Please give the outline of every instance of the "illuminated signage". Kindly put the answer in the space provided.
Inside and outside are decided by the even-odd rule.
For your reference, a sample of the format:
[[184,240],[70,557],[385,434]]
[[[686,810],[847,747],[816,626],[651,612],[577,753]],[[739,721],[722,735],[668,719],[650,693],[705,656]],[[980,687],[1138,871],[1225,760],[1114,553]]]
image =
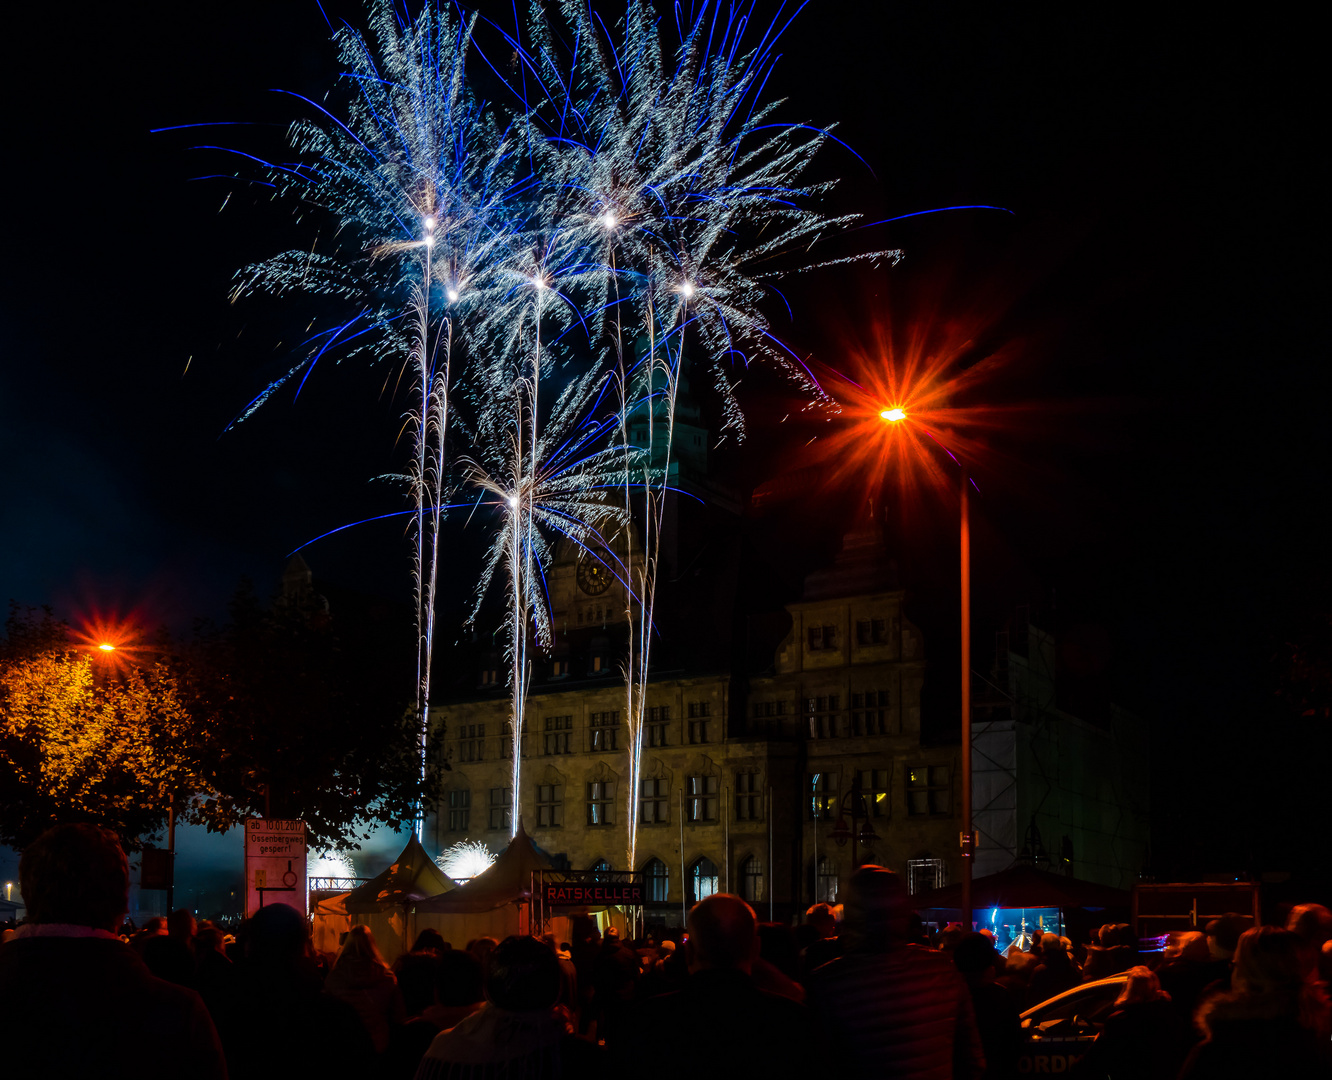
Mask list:
[[542,885],[542,901],[549,906],[640,905],[644,904],[644,885],[640,882],[556,882],[544,881]]

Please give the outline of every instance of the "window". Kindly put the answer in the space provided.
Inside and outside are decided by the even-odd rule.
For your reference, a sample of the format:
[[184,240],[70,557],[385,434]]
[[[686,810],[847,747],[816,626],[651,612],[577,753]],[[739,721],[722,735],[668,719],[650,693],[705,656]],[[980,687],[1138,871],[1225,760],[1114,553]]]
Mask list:
[[544,754],[548,756],[572,753],[571,741],[572,723],[572,715],[546,717],[544,723],[545,727],[544,738]]
[[617,737],[620,715],[618,711],[592,712],[589,717],[589,725],[590,747],[591,751],[602,751],[613,750],[617,749]]
[[817,865],[815,902],[837,903],[837,899],[839,879],[839,870],[837,864],[829,857],[825,856],[820,858]]
[[907,872],[909,893],[913,894],[941,887],[947,884],[946,864],[943,859],[929,858],[907,859]]
[[587,825],[592,826],[603,826],[611,824],[614,782],[610,781],[596,781],[587,783]]
[[805,714],[810,738],[831,738],[837,736],[837,714],[840,704],[839,694],[830,694],[805,699]]
[[706,857],[701,857],[691,866],[689,871],[690,895],[689,901],[691,905],[717,893],[719,889],[719,881],[718,870],[715,864]]
[[669,870],[663,861],[654,858],[643,867],[646,881],[648,902],[657,903],[666,903],[669,895]]
[[861,791],[868,813],[873,818],[885,818],[890,816],[889,788],[889,771],[884,769],[859,770]]
[[459,831],[466,832],[470,826],[470,789],[451,789],[448,793],[448,827],[450,831]]
[[761,860],[756,856],[750,856],[742,861],[740,871],[742,898],[751,903],[756,903],[763,900],[764,887],[763,868]]
[[828,772],[810,774],[809,778],[812,795],[810,814],[810,819],[816,821],[834,818],[838,793],[837,774]]
[[484,755],[485,723],[480,724],[460,725],[459,754],[459,760],[468,762],[482,760]]
[[538,785],[536,802],[537,820],[538,827],[551,828],[559,827],[563,825],[562,809],[562,785]]
[[836,627],[831,625],[822,625],[808,627],[808,646],[811,651],[827,650],[837,648],[837,636]]
[[600,673],[609,668],[608,658],[599,653],[593,655],[592,659],[591,668],[592,674]]
[[492,830],[509,830],[511,821],[511,789],[507,787],[490,788],[489,797],[489,808],[488,827]]
[[[507,733],[508,724],[505,724],[506,731],[501,740],[501,760],[512,760],[513,743],[511,734]],[[526,757],[528,753],[528,737],[529,725],[525,719],[524,724],[520,750],[521,756]]]
[[710,703],[706,701],[688,703],[688,736],[690,744],[704,744],[710,742]]
[[640,804],[640,822],[646,824],[665,823],[669,821],[668,782],[665,778],[649,778],[641,781]]
[[552,666],[552,677],[557,678],[566,677],[569,673],[569,661],[566,659],[558,659],[553,661]]
[[907,767],[907,807],[909,816],[922,816],[948,814],[951,809],[949,774],[948,766],[931,766]]
[[851,702],[852,714],[852,734],[857,735],[873,735],[888,734],[888,729],[886,721],[889,702],[889,695],[887,691],[870,691],[852,694]]
[[887,621],[883,619],[869,619],[867,620],[858,620],[856,624],[856,636],[858,645],[880,644],[887,641]]
[[785,701],[769,701],[765,702],[755,702],[753,716],[767,718],[776,716],[779,717],[785,715]]
[[736,817],[737,821],[754,820],[761,820],[763,815],[763,794],[758,782],[758,773],[750,771],[735,773],[736,807]]
[[718,808],[718,776],[689,776],[686,781],[686,805],[688,820],[692,822],[717,820]]
[[484,686],[491,686],[498,685],[498,672],[496,668],[486,668],[481,670],[480,675],[480,683]]
[[671,711],[669,706],[651,706],[648,711],[648,721],[649,747],[663,747],[668,745],[668,731]]
[[599,876],[593,880],[604,881],[608,880],[609,871],[611,870],[610,864],[604,859],[598,859],[589,869],[590,872]]

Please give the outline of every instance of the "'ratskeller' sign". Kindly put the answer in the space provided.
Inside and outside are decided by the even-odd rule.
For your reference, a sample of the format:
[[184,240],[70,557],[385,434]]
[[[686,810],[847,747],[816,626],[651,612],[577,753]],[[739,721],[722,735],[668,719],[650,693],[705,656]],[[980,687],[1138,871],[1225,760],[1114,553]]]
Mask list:
[[589,905],[642,905],[644,901],[644,889],[641,882],[613,882],[571,883],[543,882],[543,901],[547,906],[570,905],[574,906]]

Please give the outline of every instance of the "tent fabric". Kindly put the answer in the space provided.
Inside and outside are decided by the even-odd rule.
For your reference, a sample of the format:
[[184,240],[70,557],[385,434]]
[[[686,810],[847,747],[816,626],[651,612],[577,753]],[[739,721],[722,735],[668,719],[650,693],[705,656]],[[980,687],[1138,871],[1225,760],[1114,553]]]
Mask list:
[[476,914],[529,900],[533,871],[554,868],[552,860],[538,848],[524,831],[520,820],[517,833],[506,849],[489,868],[475,878],[447,893],[417,902],[414,909],[417,914]]
[[[972,910],[988,908],[1038,908],[1128,907],[1131,901],[1128,892],[1102,885],[1019,865],[991,875],[975,879],[972,884]],[[955,883],[944,887],[915,895],[909,899],[912,909],[961,909],[961,883]]]
[[355,915],[367,915],[385,912],[394,907],[409,906],[428,897],[436,896],[455,888],[454,884],[436,865],[413,834],[397,859],[384,871],[366,883],[350,891],[344,901],[345,912]]

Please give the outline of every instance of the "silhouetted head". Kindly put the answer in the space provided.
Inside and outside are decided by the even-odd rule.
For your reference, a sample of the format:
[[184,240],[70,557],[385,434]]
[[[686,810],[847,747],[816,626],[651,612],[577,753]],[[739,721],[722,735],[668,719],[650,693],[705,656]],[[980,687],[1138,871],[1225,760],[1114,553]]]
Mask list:
[[308,937],[308,926],[304,917],[288,904],[274,903],[261,908],[246,924],[246,957],[257,962],[282,965],[293,963],[304,956]]
[[372,932],[368,926],[359,924],[352,926],[338,956],[336,964],[368,964],[386,967],[387,966],[379,950]]
[[523,936],[512,936],[499,943],[490,955],[489,975],[485,995],[498,1008],[515,1012],[531,1012],[548,1010],[553,1007],[559,996],[561,980],[559,961],[546,945],[534,938]]
[[1229,913],[1210,921],[1204,926],[1211,954],[1218,959],[1229,959],[1233,956],[1241,935],[1245,930],[1250,920],[1236,913]]
[[971,933],[963,936],[957,943],[952,952],[954,963],[960,973],[966,975],[982,975],[986,970],[999,967],[1001,960],[991,939],[982,933]]
[[128,908],[129,869],[127,859],[116,834],[107,828],[88,824],[68,824],[54,827],[41,835],[24,849],[20,862],[20,883],[30,923],[71,924],[115,932]]
[[852,950],[879,951],[906,939],[910,922],[907,888],[901,876],[882,866],[867,864],[857,869],[848,883],[844,905],[843,936]]
[[484,1000],[482,964],[473,954],[465,950],[448,950],[439,957],[435,970],[435,997],[441,1005],[453,1007],[471,1005]]
[[171,936],[183,939],[194,938],[197,932],[197,925],[193,914],[187,909],[181,908],[171,913],[167,919],[168,932]]
[[1158,1000],[1170,1001],[1169,995],[1162,991],[1158,977],[1151,969],[1145,966],[1135,966],[1128,971],[1125,985],[1115,1002],[1117,1006],[1146,1003]]
[[837,922],[832,908],[829,904],[821,902],[813,905],[806,911],[806,922],[820,938],[831,938],[837,936]]
[[450,947],[436,928],[428,927],[420,932],[412,948],[412,952],[432,951],[441,953]]
[[687,952],[690,970],[716,969],[750,971],[758,946],[756,917],[752,908],[740,898],[731,894],[719,893],[708,897],[694,906],[689,914]]

